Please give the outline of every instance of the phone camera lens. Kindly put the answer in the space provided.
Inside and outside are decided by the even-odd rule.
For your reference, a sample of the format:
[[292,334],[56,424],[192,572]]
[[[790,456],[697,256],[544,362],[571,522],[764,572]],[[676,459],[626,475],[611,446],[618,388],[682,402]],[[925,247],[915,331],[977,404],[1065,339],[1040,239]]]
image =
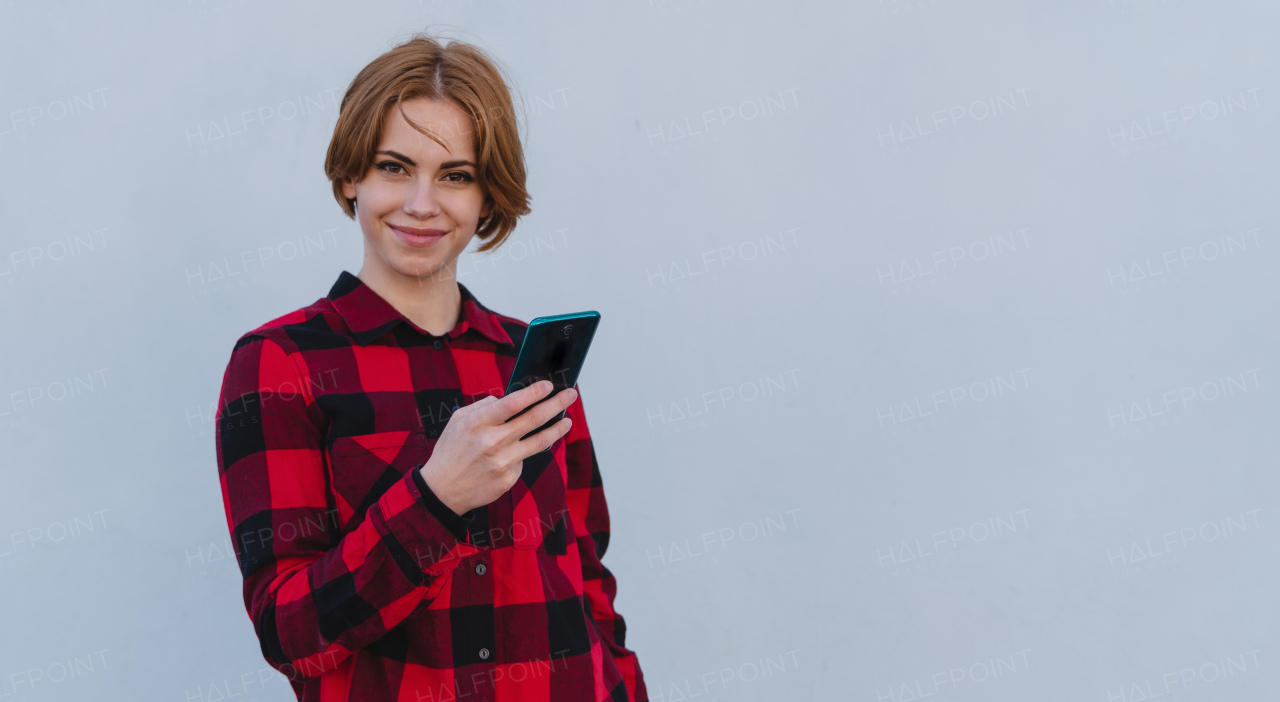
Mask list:
[[569,336],[573,328],[572,324],[569,324],[564,327],[562,331],[565,336]]

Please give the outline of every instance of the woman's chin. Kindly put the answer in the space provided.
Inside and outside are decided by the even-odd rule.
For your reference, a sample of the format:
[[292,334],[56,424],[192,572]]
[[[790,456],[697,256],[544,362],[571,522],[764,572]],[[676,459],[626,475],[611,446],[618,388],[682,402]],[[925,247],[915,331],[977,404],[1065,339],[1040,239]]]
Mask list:
[[421,279],[428,279],[441,276],[450,276],[449,271],[434,260],[419,260],[409,259],[396,262],[393,268],[398,274],[407,277]]

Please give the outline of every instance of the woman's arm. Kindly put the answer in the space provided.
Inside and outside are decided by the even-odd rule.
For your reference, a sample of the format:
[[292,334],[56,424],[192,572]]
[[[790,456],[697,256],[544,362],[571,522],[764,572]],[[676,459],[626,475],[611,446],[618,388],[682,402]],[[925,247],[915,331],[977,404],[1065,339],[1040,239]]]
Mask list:
[[223,379],[216,431],[218,466],[229,529],[244,579],[244,599],[267,662],[291,678],[312,677],[335,667],[355,651],[372,644],[407,618],[422,601],[434,599],[446,573],[480,549],[466,542],[466,533],[451,532],[425,505],[412,471],[380,497],[357,528],[339,539],[335,507],[328,498],[323,460],[324,418],[316,404],[305,360],[264,334],[248,334],[237,343]]
[[625,648],[625,622],[614,608],[617,586],[615,577],[601,562],[609,541],[610,523],[601,477],[587,423],[579,389],[579,398],[566,409],[573,423],[566,437],[566,456],[568,476],[567,506],[571,515],[583,572],[584,592],[599,632],[624,678],[628,699],[634,702],[649,702],[643,676],[634,651]]

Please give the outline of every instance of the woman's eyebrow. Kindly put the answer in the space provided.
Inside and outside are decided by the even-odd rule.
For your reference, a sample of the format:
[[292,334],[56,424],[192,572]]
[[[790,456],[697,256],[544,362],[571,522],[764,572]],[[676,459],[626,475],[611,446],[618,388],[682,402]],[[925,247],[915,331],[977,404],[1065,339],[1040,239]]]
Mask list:
[[397,152],[388,150],[380,150],[375,152],[375,154],[385,154],[402,161],[412,167],[416,167],[416,163],[412,159]]
[[[385,154],[402,161],[412,167],[418,166],[413,160],[406,156],[397,152],[389,150],[379,150],[374,154]],[[444,169],[455,168],[463,166],[470,166],[474,168],[478,168],[475,163],[469,160],[454,160],[445,162],[440,165],[440,169]]]

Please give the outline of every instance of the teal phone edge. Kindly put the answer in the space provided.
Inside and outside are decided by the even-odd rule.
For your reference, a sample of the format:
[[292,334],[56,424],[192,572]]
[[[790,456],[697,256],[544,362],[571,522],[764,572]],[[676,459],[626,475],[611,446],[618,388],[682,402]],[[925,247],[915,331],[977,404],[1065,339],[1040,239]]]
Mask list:
[[[530,405],[507,420],[509,422],[565,388],[576,386],[579,375],[601,319],[601,314],[594,309],[579,312],[537,317],[530,321],[507,383],[504,396],[522,388],[515,385],[528,373],[522,372],[522,367],[529,362],[529,354],[536,352],[530,349],[529,341],[534,335],[530,333],[536,328],[573,320],[593,320],[590,336],[582,347],[582,360],[572,371],[572,384],[566,384],[560,388],[553,388],[553,392],[543,399]],[[564,417],[566,411],[562,411],[546,423],[523,436],[522,440],[547,428]]]

